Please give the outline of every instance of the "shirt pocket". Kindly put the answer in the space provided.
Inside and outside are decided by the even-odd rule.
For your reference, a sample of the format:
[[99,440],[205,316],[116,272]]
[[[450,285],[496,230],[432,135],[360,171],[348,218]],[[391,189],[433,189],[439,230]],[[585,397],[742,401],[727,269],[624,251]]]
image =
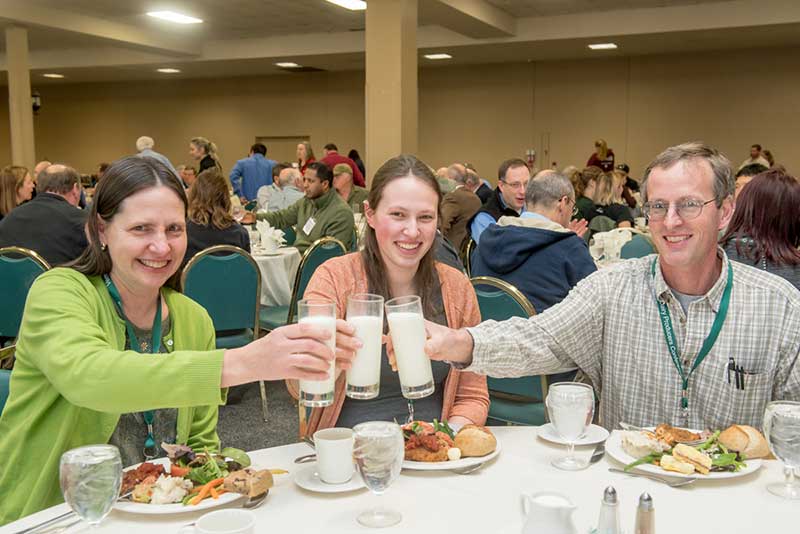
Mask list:
[[771,374],[765,371],[745,371],[743,377],[744,385],[743,389],[737,389],[735,372],[731,371],[731,383],[724,382],[723,394],[720,398],[721,405],[720,411],[729,414],[720,430],[732,424],[741,424],[753,426],[757,428],[761,427],[765,408],[772,396],[773,378]]

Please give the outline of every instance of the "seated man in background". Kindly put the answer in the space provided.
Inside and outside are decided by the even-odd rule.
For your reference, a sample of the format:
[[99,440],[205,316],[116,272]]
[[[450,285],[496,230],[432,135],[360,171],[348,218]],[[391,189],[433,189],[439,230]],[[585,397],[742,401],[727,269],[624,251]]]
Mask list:
[[489,276],[505,280],[519,289],[531,302],[538,313],[561,301],[578,282],[597,270],[583,239],[569,229],[575,202],[575,194],[570,180],[561,174],[550,171],[542,171],[530,181],[526,189],[526,208],[520,217],[501,217],[495,225],[490,225],[484,232],[472,260],[472,275],[477,276]]
[[478,243],[483,232],[489,225],[493,224],[502,216],[518,217],[524,207],[526,185],[531,178],[530,170],[525,161],[516,158],[504,161],[500,166],[498,172],[498,185],[493,194],[468,224],[470,229],[471,237]]
[[362,213],[363,209],[363,203],[367,198],[369,193],[367,189],[354,184],[352,170],[347,164],[339,163],[333,169],[333,185],[339,195],[349,207],[350,206],[354,213]]
[[257,219],[266,221],[274,228],[282,229],[291,226],[296,228],[296,239],[294,246],[302,253],[315,241],[323,237],[333,237],[341,241],[348,251],[351,248],[355,234],[355,226],[353,214],[348,205],[341,198],[332,186],[333,178],[331,170],[322,162],[313,162],[307,166],[304,177],[305,196],[290,206],[280,211],[257,214]]
[[281,163],[273,167],[273,183],[268,186],[262,186],[259,190],[257,195],[258,199],[258,209],[273,212],[287,208],[302,198],[304,195],[302,183],[303,178],[299,170],[294,168],[288,163]]
[[463,242],[468,234],[467,223],[481,207],[481,202],[479,198],[473,191],[480,185],[480,181],[475,173],[469,173],[462,165],[454,164],[447,169],[449,175],[456,185],[454,190],[444,195],[441,206],[440,231],[456,249],[460,250]]
[[757,175],[768,170],[769,170],[766,166],[756,163],[741,167],[736,174],[735,183],[735,199],[738,197],[742,189]]
[[38,253],[52,266],[60,265],[75,259],[83,252],[87,245],[85,232],[86,212],[77,207],[80,199],[80,177],[74,169],[60,164],[50,164],[38,176],[39,194],[32,200],[16,208],[0,222],[0,247],[17,246],[31,249]]

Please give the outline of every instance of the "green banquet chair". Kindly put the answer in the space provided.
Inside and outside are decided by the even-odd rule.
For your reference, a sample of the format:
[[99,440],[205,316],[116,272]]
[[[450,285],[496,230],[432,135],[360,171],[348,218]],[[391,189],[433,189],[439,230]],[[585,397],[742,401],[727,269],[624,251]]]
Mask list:
[[0,306],[0,338],[17,338],[23,314],[25,302],[30,288],[35,279],[41,274],[50,269],[50,265],[37,253],[29,249],[14,246],[0,248],[0,295],[2,295],[2,306]]
[[624,244],[620,252],[620,258],[625,259],[640,258],[655,253],[655,250],[651,240],[644,236],[639,234],[634,234],[631,240]]

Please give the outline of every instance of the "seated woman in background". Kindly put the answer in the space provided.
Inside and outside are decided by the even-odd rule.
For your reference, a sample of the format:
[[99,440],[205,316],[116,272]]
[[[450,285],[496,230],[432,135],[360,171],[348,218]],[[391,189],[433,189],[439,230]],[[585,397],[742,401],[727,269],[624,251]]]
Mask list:
[[[66,450],[90,444],[109,443],[118,446],[125,466],[159,454],[158,444],[168,442],[218,450],[217,406],[225,401],[225,388],[252,381],[310,377],[313,381],[324,378],[333,354],[322,342],[328,335],[293,325],[275,330],[267,336],[238,349],[215,350],[214,326],[205,310],[175,290],[186,245],[185,224],[187,201],[180,181],[160,162],[133,156],[114,162],[97,188],[86,227],[89,246],[71,266],[53,269],[39,276],[30,289],[16,347],[16,362],[10,385],[11,394],[0,418],[0,455],[4,463],[0,473],[0,525],[63,501],[59,487],[59,458]],[[337,331],[339,365],[347,366],[358,343],[352,336],[353,329],[341,321]]]
[[736,201],[736,207],[730,223],[720,242],[730,259],[741,262],[772,273],[785,278],[800,290],[800,195],[800,183],[793,177],[779,170],[770,170],[757,175],[742,189]]
[[231,214],[231,199],[229,195],[229,182],[218,170],[214,168],[201,172],[198,176],[188,195],[188,216],[186,228],[188,242],[184,259],[184,263],[204,249],[216,245],[232,245],[250,252],[250,241],[248,232],[243,226],[234,220]]
[[31,199],[34,188],[34,182],[27,168],[20,166],[6,166],[0,173],[0,220],[7,215],[17,206]]
[[595,212],[594,216],[604,216],[613,220],[618,228],[633,227],[633,218],[630,209],[623,203],[622,196],[622,192],[626,179],[624,173],[617,171],[613,172],[600,174],[597,180],[597,185],[594,197],[595,205]]
[[573,171],[569,177],[575,191],[575,206],[577,213],[573,218],[577,220],[585,220],[589,223],[596,213],[595,205],[593,200],[597,186],[597,178],[602,174],[602,170],[598,167],[593,166],[582,169]]
[[[420,295],[425,318],[438,324],[472,326],[481,321],[476,296],[465,274],[434,260],[434,245],[441,195],[436,178],[426,164],[409,155],[402,155],[386,161],[376,172],[365,208],[367,225],[364,250],[327,261],[315,271],[305,292],[305,298],[327,299],[336,303],[338,318],[345,318],[348,296],[359,293],[374,293],[387,299],[409,295]],[[414,401],[415,420],[445,419],[456,428],[469,423],[483,425],[488,413],[489,399],[485,377],[456,370],[439,362],[432,365],[436,393],[428,397]],[[308,421],[308,435],[319,429],[336,426],[347,427],[369,420],[406,421],[407,401],[402,395],[398,376],[390,367],[384,350],[381,361],[380,396],[370,400],[353,400],[345,396],[346,375],[342,373],[337,379],[333,405],[313,410]],[[290,390],[296,395],[296,384],[290,382]]]

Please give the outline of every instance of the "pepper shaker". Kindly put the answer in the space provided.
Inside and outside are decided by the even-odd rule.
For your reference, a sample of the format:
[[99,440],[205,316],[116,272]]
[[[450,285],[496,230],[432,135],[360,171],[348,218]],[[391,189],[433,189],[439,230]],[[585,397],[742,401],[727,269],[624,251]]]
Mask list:
[[634,534],[655,534],[654,507],[653,500],[649,493],[643,493],[639,499],[637,510]]

